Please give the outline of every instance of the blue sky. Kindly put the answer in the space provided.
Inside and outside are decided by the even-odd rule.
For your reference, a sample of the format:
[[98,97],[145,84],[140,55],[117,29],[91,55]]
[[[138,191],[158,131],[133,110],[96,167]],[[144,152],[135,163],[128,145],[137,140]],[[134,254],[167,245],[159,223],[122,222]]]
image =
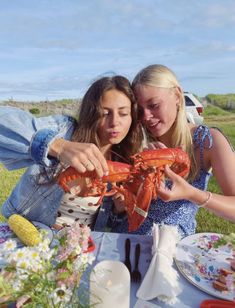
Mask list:
[[121,74],[132,79],[139,70],[149,64],[158,63],[169,66],[177,75],[185,91],[190,91],[200,96],[210,93],[235,93],[235,5],[234,0],[145,0],[46,0],[0,0],[0,100],[9,99],[31,101],[81,97],[92,81],[103,75],[107,75],[112,73]]

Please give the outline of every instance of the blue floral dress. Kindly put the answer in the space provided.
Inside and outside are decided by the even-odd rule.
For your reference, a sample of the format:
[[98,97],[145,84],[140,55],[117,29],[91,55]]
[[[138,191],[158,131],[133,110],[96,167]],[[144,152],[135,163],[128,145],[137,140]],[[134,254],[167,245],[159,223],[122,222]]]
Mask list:
[[[186,200],[181,200],[166,202],[162,201],[159,197],[158,199],[152,201],[149,210],[148,215],[144,222],[137,230],[131,233],[138,234],[144,234],[151,235],[153,224],[154,223],[172,225],[178,225],[178,230],[181,236],[184,237],[195,233],[196,226],[196,222],[195,217],[198,210],[198,206],[194,203],[190,201]],[[203,166],[203,155],[205,147],[210,148],[212,147],[212,137],[209,128],[206,126],[202,125],[197,127],[195,131],[193,136],[193,140],[194,146],[200,150],[200,171],[198,176],[192,184],[195,187],[202,190],[206,190],[211,173],[206,171]],[[112,231],[115,232],[127,233],[128,231],[127,221],[124,223],[117,223],[116,226],[113,226]],[[167,182],[166,184],[170,188],[171,183]]]

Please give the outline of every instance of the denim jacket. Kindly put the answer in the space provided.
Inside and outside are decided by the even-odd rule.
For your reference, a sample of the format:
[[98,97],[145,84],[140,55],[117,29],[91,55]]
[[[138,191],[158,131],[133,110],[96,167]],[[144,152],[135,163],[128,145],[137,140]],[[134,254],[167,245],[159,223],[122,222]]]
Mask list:
[[[64,193],[62,189],[56,182],[53,176],[60,165],[58,160],[48,155],[49,144],[57,138],[62,138],[70,140],[76,125],[76,121],[72,117],[61,115],[36,118],[30,113],[17,108],[1,106],[0,109],[0,162],[9,170],[13,170],[23,168],[27,168],[9,197],[2,205],[2,214],[7,218],[16,212],[30,220],[38,221],[51,227],[55,222],[62,197]],[[115,232],[115,224],[119,221],[118,217],[112,214],[112,203],[110,198],[105,197],[99,211],[94,228],[94,230],[100,231],[104,231],[108,224]]]

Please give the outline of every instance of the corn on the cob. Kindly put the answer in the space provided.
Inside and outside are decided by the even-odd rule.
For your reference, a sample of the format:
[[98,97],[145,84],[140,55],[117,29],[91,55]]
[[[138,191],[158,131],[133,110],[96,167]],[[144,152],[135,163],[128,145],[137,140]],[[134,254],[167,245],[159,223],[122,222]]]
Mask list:
[[9,226],[11,229],[24,244],[28,246],[34,246],[38,244],[41,240],[39,231],[36,228],[32,223],[23,217],[17,214],[14,214],[9,217],[8,222]]

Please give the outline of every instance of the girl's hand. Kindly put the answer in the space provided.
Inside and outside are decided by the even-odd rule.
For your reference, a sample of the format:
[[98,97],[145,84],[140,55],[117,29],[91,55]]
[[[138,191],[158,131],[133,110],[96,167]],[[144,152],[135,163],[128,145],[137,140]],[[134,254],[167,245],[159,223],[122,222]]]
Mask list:
[[87,171],[91,171],[95,170],[98,176],[101,177],[108,174],[108,166],[106,160],[103,155],[95,144],[90,143],[86,143],[74,142],[62,139],[57,139],[50,145],[49,154],[50,155],[57,158],[61,163],[67,164],[75,168],[78,172],[83,173]]
[[160,149],[167,148],[162,142],[156,141],[158,142],[153,142],[148,144],[146,149],[145,147],[144,150],[151,150]]
[[188,199],[191,194],[191,192],[193,188],[186,180],[172,171],[169,167],[170,166],[166,166],[165,169],[165,176],[169,178],[172,182],[172,186],[171,189],[165,187],[165,183],[161,182],[160,186],[157,190],[158,196],[164,201],[170,201],[184,199]]
[[115,214],[119,214],[124,212],[125,211],[126,211],[125,201],[124,198],[123,194],[122,194],[118,192],[116,193],[112,196],[112,199],[114,203],[114,208],[113,210]]

